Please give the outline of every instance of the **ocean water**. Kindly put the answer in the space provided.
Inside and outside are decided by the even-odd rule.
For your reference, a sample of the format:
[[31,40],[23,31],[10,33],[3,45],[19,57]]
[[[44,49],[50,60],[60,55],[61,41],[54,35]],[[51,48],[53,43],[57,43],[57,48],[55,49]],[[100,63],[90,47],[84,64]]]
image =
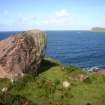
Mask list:
[[[79,31],[46,31],[47,36],[48,40],[47,49],[47,54],[45,55],[48,55],[57,59],[62,63],[67,64],[71,64],[79,66],[83,68],[87,68],[96,67],[105,68],[105,33],[103,32],[97,32]],[[4,39],[10,35],[15,33],[17,32],[0,32],[0,40]]]

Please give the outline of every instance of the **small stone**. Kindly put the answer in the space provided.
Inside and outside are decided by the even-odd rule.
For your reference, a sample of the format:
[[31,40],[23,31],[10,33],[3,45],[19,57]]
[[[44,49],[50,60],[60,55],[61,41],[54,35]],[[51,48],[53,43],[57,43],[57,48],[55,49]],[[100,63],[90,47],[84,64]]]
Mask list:
[[14,79],[10,79],[11,83],[13,84],[14,83]]
[[68,88],[70,85],[71,84],[67,81],[64,81],[63,83],[63,87]]
[[9,88],[5,87],[1,89],[2,92],[6,92],[8,89]]

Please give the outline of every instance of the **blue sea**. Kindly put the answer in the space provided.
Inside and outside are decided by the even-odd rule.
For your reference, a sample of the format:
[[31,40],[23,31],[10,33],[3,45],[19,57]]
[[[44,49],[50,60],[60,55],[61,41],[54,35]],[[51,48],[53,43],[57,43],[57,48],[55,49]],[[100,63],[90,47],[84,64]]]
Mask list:
[[[87,68],[96,67],[105,68],[105,33],[103,32],[98,32],[80,31],[46,31],[47,37],[48,37],[47,54],[45,55],[48,55],[57,59],[62,63],[67,64],[71,64],[82,67],[83,68]],[[0,40],[4,39],[10,35],[13,34],[17,33],[15,32],[0,32]]]

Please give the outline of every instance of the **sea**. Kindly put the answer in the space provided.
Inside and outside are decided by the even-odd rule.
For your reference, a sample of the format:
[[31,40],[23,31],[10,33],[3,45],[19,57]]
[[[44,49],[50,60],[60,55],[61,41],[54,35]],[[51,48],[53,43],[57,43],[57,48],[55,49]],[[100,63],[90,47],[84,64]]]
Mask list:
[[[54,58],[60,61],[61,63],[69,65],[67,64],[69,64],[78,66],[82,68],[105,68],[105,32],[99,32],[81,31],[45,31],[47,36],[47,43],[46,56],[49,56]],[[10,36],[11,35],[13,35],[18,32],[0,32],[0,40],[4,39]]]

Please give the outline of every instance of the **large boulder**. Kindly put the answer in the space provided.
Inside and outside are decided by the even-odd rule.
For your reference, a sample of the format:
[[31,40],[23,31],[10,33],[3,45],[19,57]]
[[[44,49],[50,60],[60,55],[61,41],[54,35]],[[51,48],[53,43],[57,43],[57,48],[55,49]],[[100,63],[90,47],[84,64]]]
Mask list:
[[21,76],[25,73],[28,72],[36,72],[45,54],[46,42],[46,36],[44,32],[37,30],[32,30],[30,31],[22,32],[15,34],[17,35],[12,35],[8,38],[4,40],[0,41],[0,78],[8,78],[12,79],[16,77]]

